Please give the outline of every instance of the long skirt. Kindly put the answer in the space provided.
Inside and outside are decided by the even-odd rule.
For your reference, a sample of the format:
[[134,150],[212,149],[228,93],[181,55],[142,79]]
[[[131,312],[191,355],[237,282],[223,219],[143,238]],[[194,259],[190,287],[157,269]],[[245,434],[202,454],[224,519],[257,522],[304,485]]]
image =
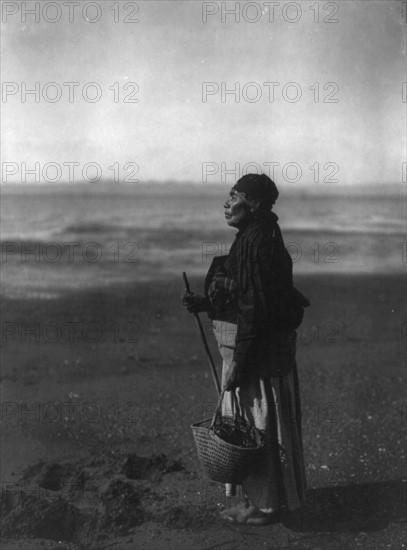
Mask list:
[[[264,433],[265,447],[258,462],[254,465],[251,473],[242,483],[244,495],[254,505],[265,511],[276,511],[283,507],[291,511],[298,509],[304,502],[304,493],[306,484],[301,429],[301,410],[297,370],[296,366],[291,372],[284,377],[253,378],[239,387],[235,392],[240,407],[247,419]],[[222,386],[229,366],[232,362],[237,325],[221,321],[213,321],[214,333],[223,359]],[[234,414],[234,400],[231,392],[225,392],[221,414],[230,416]]]

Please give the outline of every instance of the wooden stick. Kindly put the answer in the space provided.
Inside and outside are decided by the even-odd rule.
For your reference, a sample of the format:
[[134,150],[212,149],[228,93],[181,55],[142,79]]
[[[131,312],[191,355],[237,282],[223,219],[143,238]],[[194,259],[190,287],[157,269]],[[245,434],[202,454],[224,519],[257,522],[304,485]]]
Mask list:
[[[213,378],[218,395],[221,393],[221,389],[216,369],[215,365],[213,361],[207,341],[205,335],[198,313],[194,313],[194,315],[201,337],[210,366]],[[186,291],[190,294],[190,286],[185,272],[182,273]]]

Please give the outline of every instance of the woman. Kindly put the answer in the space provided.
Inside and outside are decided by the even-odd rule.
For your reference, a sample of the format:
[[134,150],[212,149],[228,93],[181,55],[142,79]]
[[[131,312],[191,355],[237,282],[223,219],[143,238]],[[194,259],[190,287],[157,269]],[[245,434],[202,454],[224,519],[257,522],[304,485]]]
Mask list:
[[[240,178],[230,192],[224,207],[227,225],[239,229],[228,256],[215,258],[206,277],[204,297],[186,292],[183,297],[183,303],[191,313],[206,311],[213,321],[214,331],[223,360],[222,384],[226,391],[223,406],[223,414],[233,414],[235,401],[232,397],[232,390],[247,418],[264,434],[265,449],[249,476],[243,482],[244,501],[223,511],[222,518],[231,522],[257,525],[269,523],[280,508],[299,509],[304,497],[305,481],[301,429],[301,413],[297,371],[295,357],[296,329],[302,320],[303,308],[310,303],[293,286],[291,257],[285,249],[277,217],[271,210],[279,194],[274,182],[265,175],[249,174]],[[233,494],[234,488],[227,485],[227,494]]]

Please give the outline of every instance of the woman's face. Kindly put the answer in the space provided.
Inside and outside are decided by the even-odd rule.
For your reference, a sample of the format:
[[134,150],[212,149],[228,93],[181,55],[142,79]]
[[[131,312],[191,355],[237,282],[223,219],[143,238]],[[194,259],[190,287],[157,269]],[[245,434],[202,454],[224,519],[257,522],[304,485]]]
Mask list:
[[251,215],[250,207],[245,198],[243,194],[239,193],[232,189],[229,194],[228,198],[224,205],[225,211],[225,216],[227,224],[232,227],[240,228],[244,226],[247,222]]

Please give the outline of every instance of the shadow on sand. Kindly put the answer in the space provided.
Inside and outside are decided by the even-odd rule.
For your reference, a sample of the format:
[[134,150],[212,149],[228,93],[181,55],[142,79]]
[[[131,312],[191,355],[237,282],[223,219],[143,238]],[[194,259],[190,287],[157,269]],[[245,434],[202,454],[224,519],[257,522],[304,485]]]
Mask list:
[[307,532],[313,531],[346,532],[356,532],[379,531],[384,529],[391,523],[406,523],[406,499],[407,481],[401,479],[386,482],[337,486],[313,489],[306,492],[307,503],[300,511],[284,514],[281,520],[286,527],[294,531]]

